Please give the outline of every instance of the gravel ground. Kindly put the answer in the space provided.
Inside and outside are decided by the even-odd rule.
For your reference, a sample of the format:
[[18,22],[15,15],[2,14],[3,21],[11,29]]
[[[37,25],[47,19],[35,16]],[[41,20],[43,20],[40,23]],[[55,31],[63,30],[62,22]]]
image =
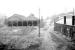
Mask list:
[[[38,47],[36,49],[32,49],[32,47],[29,48],[27,48],[27,50],[67,50],[65,48],[67,48],[67,46],[64,45],[65,44],[65,41],[64,40],[63,41],[61,39],[56,36],[54,34],[50,33],[50,31],[53,31],[53,26],[49,26],[49,24],[47,24],[45,27],[40,29],[40,38],[38,37],[38,32],[39,31],[38,28],[36,29],[32,27],[25,28],[23,27],[23,28],[18,28],[17,29],[15,27],[12,30],[11,28],[4,28],[0,30],[1,32],[0,32],[0,41],[4,42],[5,44],[8,43],[8,40],[9,42],[13,41],[12,43],[15,43],[14,39],[17,40],[16,44],[19,44],[17,45],[19,49],[19,48],[23,46],[23,47],[27,47],[27,46],[25,46],[26,44],[30,46],[30,43],[32,43],[32,44],[38,44],[38,40],[40,42],[40,45],[39,48]],[[21,45],[22,44],[22,42],[26,41],[27,43],[24,43],[25,45]],[[34,45],[34,47],[33,48],[37,45]],[[29,32],[26,32],[26,31],[29,31]],[[11,30],[9,31],[9,30]],[[5,39],[3,40],[3,39]],[[10,40],[12,40],[10,41]],[[30,42],[28,43],[28,42]],[[23,41],[22,41],[23,40]],[[5,42],[6,41],[6,42]],[[21,42],[22,41],[22,42]],[[30,49],[31,48],[31,49]]]

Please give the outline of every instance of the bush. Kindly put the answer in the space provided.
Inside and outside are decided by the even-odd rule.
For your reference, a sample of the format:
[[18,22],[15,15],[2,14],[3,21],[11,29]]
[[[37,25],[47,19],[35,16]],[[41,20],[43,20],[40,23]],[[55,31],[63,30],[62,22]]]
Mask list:
[[8,49],[24,49],[28,50],[26,49],[30,50],[31,49],[32,50],[39,49],[41,43],[40,38],[33,35],[29,36],[21,37],[16,38],[18,39],[14,38],[10,38],[10,40],[6,43],[8,44],[6,44]]

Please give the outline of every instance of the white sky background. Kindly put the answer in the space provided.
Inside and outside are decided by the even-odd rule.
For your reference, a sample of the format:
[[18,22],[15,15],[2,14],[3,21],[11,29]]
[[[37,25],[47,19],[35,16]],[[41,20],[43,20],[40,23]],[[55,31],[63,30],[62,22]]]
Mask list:
[[73,0],[0,0],[0,14],[2,14],[8,16],[8,17],[16,13],[19,14],[26,16],[27,16],[31,13],[33,13],[37,18],[39,15],[39,11],[38,10],[40,7],[40,10],[41,14],[40,12],[41,16],[43,16],[45,19],[47,16],[51,17],[52,15],[61,13],[70,11],[74,10],[72,9],[75,8],[75,1]]

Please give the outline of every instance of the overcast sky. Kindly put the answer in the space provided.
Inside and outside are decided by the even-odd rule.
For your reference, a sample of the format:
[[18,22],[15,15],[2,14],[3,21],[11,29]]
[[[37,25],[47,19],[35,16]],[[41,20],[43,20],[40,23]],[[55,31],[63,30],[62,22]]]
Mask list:
[[48,15],[49,16],[51,17],[52,15],[61,13],[70,11],[74,10],[72,9],[75,8],[75,1],[73,0],[0,0],[0,14],[3,14],[9,17],[10,16],[16,13],[19,14],[26,16],[27,16],[32,13],[35,14],[36,17],[38,17],[39,13],[38,9],[40,8],[40,10],[41,14],[40,12],[41,16],[43,16],[45,19]]

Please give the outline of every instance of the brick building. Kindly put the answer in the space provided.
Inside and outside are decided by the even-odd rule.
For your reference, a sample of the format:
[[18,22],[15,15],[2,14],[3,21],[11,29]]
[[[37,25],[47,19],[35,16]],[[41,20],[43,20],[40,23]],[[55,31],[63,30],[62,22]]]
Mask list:
[[18,14],[15,14],[13,15],[6,20],[5,23],[7,26],[38,26],[39,22],[39,19],[34,16],[34,14],[29,15],[31,16],[26,17]]

